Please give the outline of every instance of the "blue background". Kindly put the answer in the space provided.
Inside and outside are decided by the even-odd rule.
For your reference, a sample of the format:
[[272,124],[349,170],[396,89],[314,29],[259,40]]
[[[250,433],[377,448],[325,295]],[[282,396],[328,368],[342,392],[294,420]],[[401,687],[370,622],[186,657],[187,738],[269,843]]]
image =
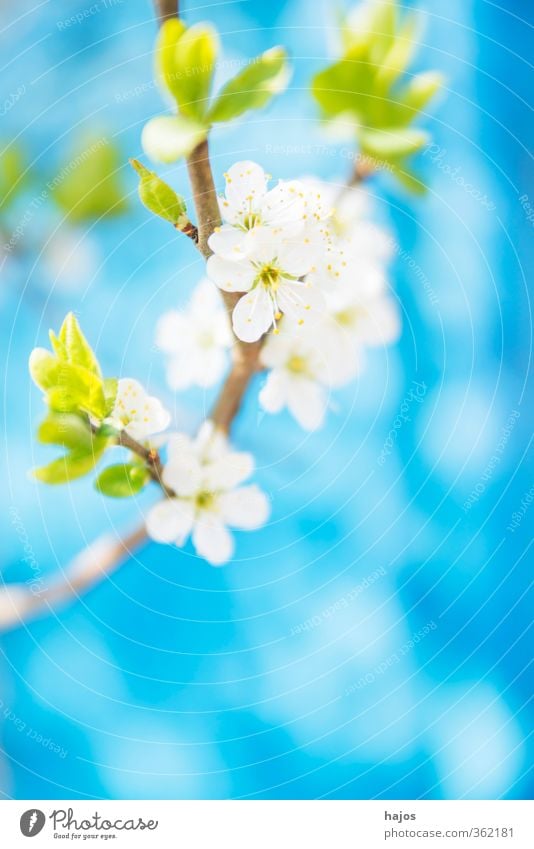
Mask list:
[[[256,455],[259,481],[273,498],[272,522],[258,533],[239,535],[236,561],[217,570],[185,551],[150,544],[82,599],[0,638],[0,790],[6,798],[522,798],[532,796],[533,726],[529,589],[533,507],[513,532],[508,527],[532,485],[530,363],[533,319],[526,282],[533,227],[519,197],[529,194],[529,96],[527,2],[508,2],[506,12],[490,2],[426,2],[426,28],[416,68],[437,67],[447,75],[446,93],[425,121],[443,155],[419,157],[430,191],[424,200],[410,198],[384,176],[370,183],[378,217],[401,244],[390,277],[403,313],[403,336],[395,347],[373,352],[359,381],[335,396],[326,427],[305,436],[287,416],[258,416],[255,385],[234,431],[235,441]],[[137,376],[172,407],[176,424],[192,432],[212,396],[193,391],[174,399],[165,384],[163,359],[154,346],[154,326],[162,311],[185,302],[203,267],[191,245],[145,213],[135,199],[135,179],[126,163],[120,175],[132,199],[131,212],[118,220],[94,223],[86,236],[100,256],[90,280],[55,286],[39,254],[59,218],[49,203],[39,208],[27,229],[25,252],[4,267],[0,292],[0,342],[6,366],[0,529],[4,581],[32,580],[22,543],[30,544],[39,578],[50,581],[82,546],[102,532],[131,527],[157,495],[153,490],[134,503],[103,501],[85,479],[67,488],[47,489],[29,481],[26,470],[50,455],[31,438],[43,408],[27,374],[27,354],[74,307],[107,373]],[[20,134],[35,168],[53,175],[69,157],[69,144],[81,129],[115,139],[125,158],[139,155],[142,123],[163,109],[159,93],[152,87],[151,52],[155,28],[148,3],[103,3],[81,23],[65,28],[61,22],[91,4],[62,2],[20,5],[9,21],[3,6],[3,97],[25,84],[25,93],[1,120],[5,139]],[[227,57],[243,60],[278,42],[288,46],[295,70],[289,91],[267,110],[212,134],[213,165],[220,187],[222,171],[241,157],[256,159],[278,178],[313,173],[341,181],[350,170],[349,143],[326,139],[306,87],[314,70],[323,66],[334,44],[333,11],[303,0],[265,3],[249,0],[208,5],[184,4],[188,22],[211,18],[222,33]],[[393,425],[416,380],[427,387],[422,401],[409,403],[409,421]],[[166,170],[176,186],[188,193],[183,165]],[[392,428],[394,445],[382,464],[376,462]],[[17,209],[22,217],[36,190],[31,188]],[[483,490],[469,510],[462,506],[480,484]],[[378,578],[360,592],[353,590],[378,569]],[[458,175],[481,194],[469,194]],[[514,426],[498,447],[511,416]],[[319,623],[296,633],[313,616]]]

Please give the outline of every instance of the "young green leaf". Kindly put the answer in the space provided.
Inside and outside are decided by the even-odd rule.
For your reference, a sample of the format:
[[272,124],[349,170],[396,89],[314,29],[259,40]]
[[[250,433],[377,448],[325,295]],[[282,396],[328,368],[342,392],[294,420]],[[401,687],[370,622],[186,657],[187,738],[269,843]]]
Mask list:
[[325,117],[333,117],[346,113],[350,113],[363,123],[370,124],[375,100],[373,93],[373,70],[366,53],[354,47],[350,54],[317,74],[312,81],[312,92],[315,98],[322,108]]
[[421,131],[407,129],[390,128],[383,130],[365,130],[360,133],[361,148],[363,152],[383,160],[394,160],[414,153],[428,142],[428,134]]
[[393,101],[390,105],[391,123],[404,126],[412,122],[441,88],[444,83],[444,76],[437,72],[426,72],[414,76],[409,83],[397,92]]
[[103,388],[105,403],[105,415],[108,416],[112,411],[114,406],[118,388],[118,380],[115,378],[105,378],[103,381]]
[[0,157],[0,211],[5,212],[13,203],[21,191],[25,187],[27,180],[27,166],[22,150],[12,141],[5,145],[0,145],[3,151]]
[[257,109],[266,105],[274,95],[284,90],[289,80],[289,73],[286,54],[282,47],[274,47],[254,59],[222,88],[207,117],[210,122],[217,122],[228,121],[238,117],[250,109]]
[[205,24],[197,24],[185,30],[176,45],[173,60],[173,72],[175,81],[174,94],[181,114],[201,122],[207,111],[215,64],[219,48],[217,33],[209,26]]
[[140,492],[150,478],[146,469],[140,465],[131,463],[132,464],[119,464],[108,467],[101,472],[95,482],[95,486],[98,491],[103,494],[111,497],[118,498],[128,497]]
[[148,170],[137,160],[131,158],[130,163],[140,176],[138,189],[140,200],[149,211],[177,226],[186,218],[186,205],[184,199],[178,194],[154,172]]
[[67,483],[80,477],[91,471],[104,453],[107,445],[107,439],[98,436],[93,438],[89,448],[76,448],[70,451],[63,456],[42,467],[37,468],[33,470],[33,476],[41,482],[49,484],[58,484]]
[[174,61],[178,41],[186,30],[186,25],[182,20],[175,17],[166,20],[159,29],[155,47],[156,76],[160,84],[165,89],[176,99],[178,99],[180,80],[176,75]]
[[40,443],[60,445],[72,450],[89,451],[93,443],[93,438],[88,423],[79,416],[74,414],[51,413],[43,421],[38,428],[37,437]]
[[68,161],[49,182],[56,202],[64,213],[73,221],[82,222],[96,218],[118,216],[126,211],[128,204],[119,176],[123,164],[123,158],[117,147],[107,138],[85,137],[72,153]]
[[30,353],[29,364],[30,375],[35,384],[42,390],[46,391],[58,384],[61,365],[57,358],[44,348],[36,348]]
[[71,364],[81,366],[94,374],[100,376],[100,367],[93,351],[82,332],[78,322],[74,314],[69,312],[64,320],[59,333],[59,343],[67,361]]
[[165,163],[172,163],[183,157],[188,156],[196,146],[206,138],[208,129],[206,125],[180,115],[181,116],[159,116],[150,120],[143,128],[141,140],[144,151],[154,161]]
[[400,75],[405,71],[411,60],[417,47],[417,37],[419,33],[419,17],[415,14],[409,14],[405,18],[403,23],[396,35],[392,45],[381,61],[376,76],[376,91],[387,92]]
[[61,363],[57,380],[54,386],[50,387],[47,392],[47,402],[51,410],[61,413],[76,413],[80,411],[86,412],[99,420],[106,415],[106,403],[103,390],[103,384],[101,379],[85,368],[68,363]]

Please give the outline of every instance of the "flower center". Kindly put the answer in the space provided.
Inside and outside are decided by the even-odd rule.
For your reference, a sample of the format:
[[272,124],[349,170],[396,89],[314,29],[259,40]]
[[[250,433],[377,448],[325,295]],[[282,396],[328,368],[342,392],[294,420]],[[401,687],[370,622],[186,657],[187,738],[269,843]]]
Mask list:
[[261,219],[259,214],[250,211],[247,213],[245,213],[242,219],[242,225],[245,230],[251,230],[257,225],[261,223]]
[[215,499],[215,493],[205,490],[197,493],[195,500],[195,504],[198,509],[209,509],[213,506]]
[[335,315],[336,322],[343,327],[353,327],[358,324],[358,322],[366,316],[366,310],[362,307],[354,306],[354,307],[339,311]]
[[286,364],[287,370],[295,374],[301,375],[307,372],[307,363],[306,359],[302,356],[298,355],[292,355],[288,360]]
[[257,282],[264,286],[265,289],[274,293],[279,287],[282,276],[279,270],[273,263],[262,265],[259,269],[257,277]]

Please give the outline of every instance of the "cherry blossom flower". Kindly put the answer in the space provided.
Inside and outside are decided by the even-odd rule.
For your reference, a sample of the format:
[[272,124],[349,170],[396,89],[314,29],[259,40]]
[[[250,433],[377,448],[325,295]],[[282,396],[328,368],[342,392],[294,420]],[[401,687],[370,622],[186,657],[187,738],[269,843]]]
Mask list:
[[214,253],[226,259],[234,260],[246,254],[249,234],[261,227],[271,229],[272,239],[282,234],[288,239],[307,230],[309,236],[313,232],[327,238],[328,232],[324,223],[332,211],[323,203],[319,190],[315,186],[308,188],[297,181],[280,181],[277,186],[269,190],[267,186],[269,177],[260,166],[253,162],[245,161],[234,164],[225,175],[226,183],[225,195],[220,200],[221,215],[224,222],[210,237],[209,244]]
[[133,439],[142,440],[153,434],[159,433],[167,428],[170,422],[170,414],[156,397],[149,396],[138,381],[130,378],[123,378],[118,381],[117,392],[113,409],[106,421],[118,430],[125,430]]
[[233,557],[234,541],[227,527],[249,530],[255,529],[266,523],[270,511],[267,497],[256,485],[240,486],[253,472],[254,462],[250,454],[232,450],[225,436],[214,428],[212,422],[205,422],[195,440],[183,434],[172,436],[168,444],[168,459],[163,472],[163,481],[177,495],[154,505],[147,517],[147,531],[155,541],[183,546],[190,535],[197,553],[213,565],[221,565]]
[[275,414],[286,407],[302,428],[313,431],[322,425],[327,407],[330,390],[348,382],[355,375],[355,360],[345,356],[347,350],[337,343],[339,338],[330,336],[324,332],[329,325],[325,322],[318,333],[308,332],[297,335],[285,332],[284,327],[280,334],[268,338],[261,351],[261,363],[270,370],[266,382],[259,395],[259,402],[266,411]]
[[269,228],[260,228],[249,235],[246,254],[235,262],[214,254],[207,260],[207,274],[223,291],[247,293],[240,298],[233,311],[233,326],[236,336],[244,342],[253,342],[257,340],[280,320],[283,314],[296,325],[302,325],[307,321],[315,319],[324,311],[324,300],[322,295],[311,283],[300,279],[315,269],[314,263],[317,258],[317,246],[305,235],[288,239],[280,237],[275,238]]
[[181,390],[193,385],[204,387],[212,387],[221,379],[227,365],[227,351],[232,343],[232,336],[227,315],[217,290],[209,280],[203,279],[194,292],[187,309],[181,313],[175,310],[165,313],[159,320],[156,333],[156,344],[168,355],[167,368],[167,377],[170,387],[175,390]]

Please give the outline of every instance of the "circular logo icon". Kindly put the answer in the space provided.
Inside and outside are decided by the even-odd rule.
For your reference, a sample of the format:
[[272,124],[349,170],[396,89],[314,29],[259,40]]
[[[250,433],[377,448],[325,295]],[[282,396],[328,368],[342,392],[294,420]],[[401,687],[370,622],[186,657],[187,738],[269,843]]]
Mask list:
[[37,809],[30,809],[23,813],[20,819],[20,829],[23,835],[27,837],[33,837],[40,833],[45,824],[46,818],[43,812]]

